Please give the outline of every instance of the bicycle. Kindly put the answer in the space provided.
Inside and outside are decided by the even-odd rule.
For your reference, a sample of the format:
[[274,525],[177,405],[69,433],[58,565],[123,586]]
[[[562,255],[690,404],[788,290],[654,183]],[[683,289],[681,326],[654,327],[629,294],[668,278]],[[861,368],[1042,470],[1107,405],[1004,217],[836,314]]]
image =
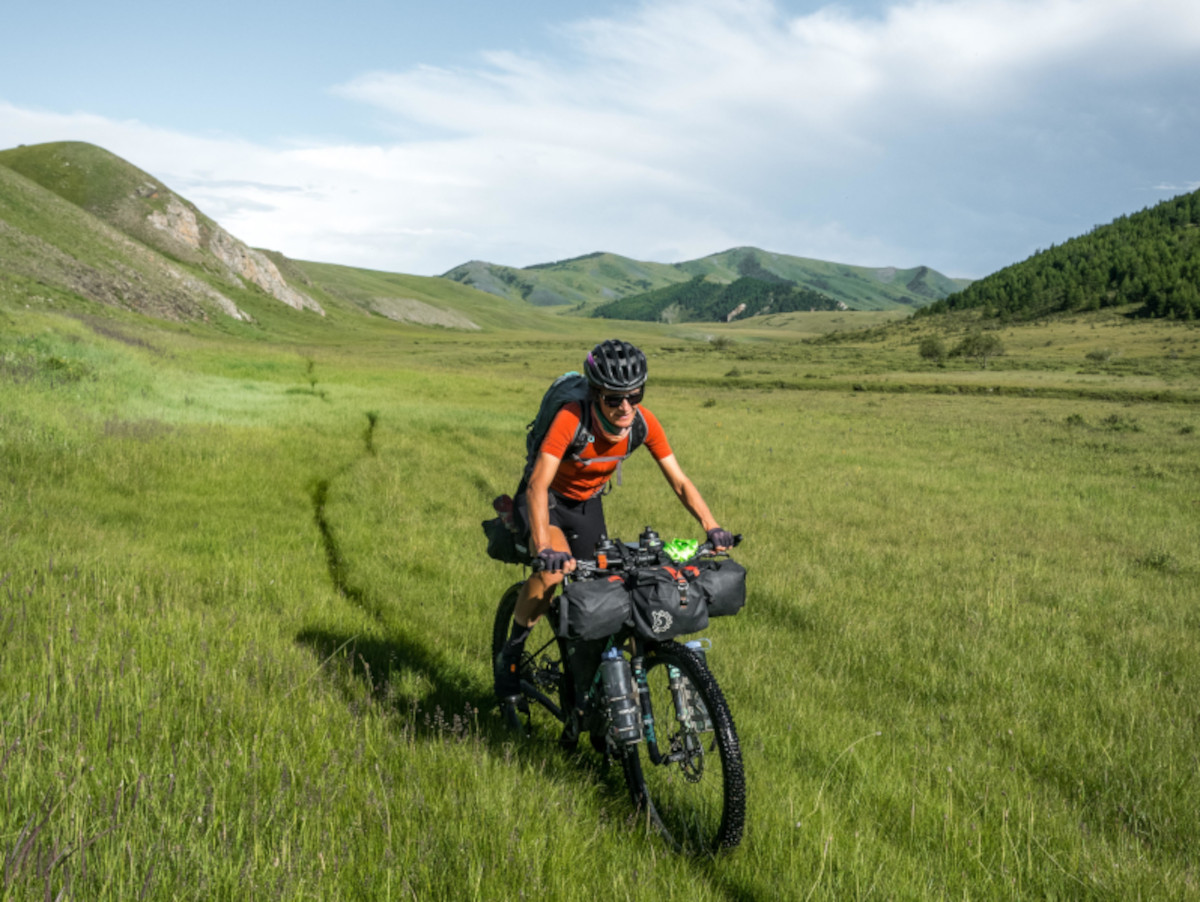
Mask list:
[[[608,541],[595,560],[577,560],[577,570],[564,579],[564,592],[556,597],[548,614],[535,624],[520,665],[522,705],[519,713],[507,706],[510,725],[527,735],[532,728],[534,708],[542,710],[564,725],[562,744],[571,749],[586,729],[596,750],[620,763],[634,806],[676,851],[688,854],[713,854],[736,847],[742,839],[745,817],[745,780],[739,740],[729,707],[699,643],[650,638],[646,623],[631,615],[607,635],[590,640],[565,638],[563,602],[572,583],[601,580],[636,583],[643,574],[668,566],[693,569],[718,556],[711,546],[691,543],[697,553],[686,561],[672,562],[649,526],[637,544]],[[503,593],[495,617],[492,643],[493,661],[504,644],[522,583],[516,583]],[[620,661],[629,669],[628,692],[622,695],[607,678],[624,670]]]

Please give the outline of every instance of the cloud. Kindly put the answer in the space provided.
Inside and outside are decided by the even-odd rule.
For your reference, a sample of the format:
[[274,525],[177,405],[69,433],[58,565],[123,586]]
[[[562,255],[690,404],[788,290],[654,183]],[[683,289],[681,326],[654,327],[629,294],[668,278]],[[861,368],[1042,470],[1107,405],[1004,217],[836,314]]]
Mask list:
[[1185,0],[913,0],[864,15],[839,4],[796,15],[771,0],[648,0],[625,14],[581,19],[555,30],[553,44],[538,54],[501,51],[479,54],[474,65],[366,72],[330,89],[391,126],[387,144],[249,143],[230,136],[185,136],[138,123],[30,111],[0,104],[0,136],[85,136],[155,173],[245,239],[298,257],[434,274],[473,257],[521,265],[603,249],[655,260],[684,259],[747,243],[778,251],[875,265],[924,263],[959,274],[978,275],[1147,202],[1148,185],[1195,183],[1191,149],[1200,137],[1200,105],[1190,87],[1200,81],[1200,4]]

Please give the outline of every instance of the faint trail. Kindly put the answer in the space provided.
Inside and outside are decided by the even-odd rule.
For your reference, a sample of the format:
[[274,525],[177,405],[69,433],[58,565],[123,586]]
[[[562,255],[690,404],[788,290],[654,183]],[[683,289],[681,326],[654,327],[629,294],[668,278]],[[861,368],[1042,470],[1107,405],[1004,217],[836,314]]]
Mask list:
[[[362,588],[350,583],[348,564],[325,510],[333,481],[351,467],[352,463],[346,465],[329,478],[318,478],[312,483],[309,494],[313,509],[313,519],[321,538],[326,560],[326,565],[332,586],[338,594],[360,607],[378,620],[382,620],[382,613],[379,607]],[[366,413],[368,424],[363,434],[364,452],[367,456],[375,457],[374,433],[379,417],[376,411]]]

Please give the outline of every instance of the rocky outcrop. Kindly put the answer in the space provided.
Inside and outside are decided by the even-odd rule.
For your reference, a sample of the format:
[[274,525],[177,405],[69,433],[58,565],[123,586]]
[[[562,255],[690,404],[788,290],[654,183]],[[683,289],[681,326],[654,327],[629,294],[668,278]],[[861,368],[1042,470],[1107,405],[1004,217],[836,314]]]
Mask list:
[[457,311],[443,309],[412,298],[380,297],[372,300],[370,306],[373,311],[391,320],[444,328],[476,331],[481,328],[468,318]]
[[148,215],[147,222],[155,228],[168,234],[172,240],[198,251],[207,251],[221,263],[229,277],[238,284],[243,280],[252,283],[276,299],[297,310],[311,310],[323,316],[325,312],[317,301],[289,286],[273,262],[262,253],[247,246],[214,223],[201,223],[194,210],[171,193],[162,209],[156,209]]
[[[166,232],[172,237],[187,246],[197,250],[201,249],[201,234],[198,220],[194,212],[172,194],[167,201],[165,210],[154,210],[147,217],[149,224],[162,231]],[[156,192],[149,197],[156,197]]]

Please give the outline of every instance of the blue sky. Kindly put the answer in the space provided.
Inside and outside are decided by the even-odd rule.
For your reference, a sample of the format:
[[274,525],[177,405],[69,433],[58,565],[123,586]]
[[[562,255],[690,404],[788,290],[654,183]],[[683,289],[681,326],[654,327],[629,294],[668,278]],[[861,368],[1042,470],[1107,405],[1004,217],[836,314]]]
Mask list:
[[824,3],[793,0],[525,0],[518,4],[365,0],[167,4],[127,1],[120,4],[15,5],[4,13],[5,51],[0,57],[0,147],[70,139],[96,142],[155,175],[245,241],[301,258],[432,276],[473,258],[520,267],[601,250],[672,263],[740,246],[869,266],[931,266],[949,275],[979,277],[1110,220],[1200,186],[1200,4],[1192,0],[935,0]]

